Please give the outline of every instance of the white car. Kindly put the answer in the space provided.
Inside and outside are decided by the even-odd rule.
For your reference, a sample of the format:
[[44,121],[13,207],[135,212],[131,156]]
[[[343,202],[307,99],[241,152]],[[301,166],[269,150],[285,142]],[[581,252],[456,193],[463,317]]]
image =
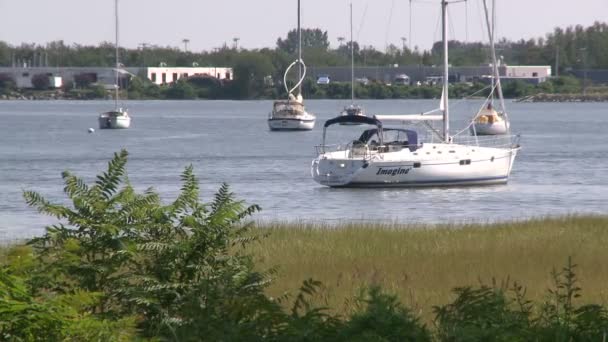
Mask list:
[[328,75],[319,75],[316,82],[318,84],[323,84],[325,85],[330,83],[330,79]]

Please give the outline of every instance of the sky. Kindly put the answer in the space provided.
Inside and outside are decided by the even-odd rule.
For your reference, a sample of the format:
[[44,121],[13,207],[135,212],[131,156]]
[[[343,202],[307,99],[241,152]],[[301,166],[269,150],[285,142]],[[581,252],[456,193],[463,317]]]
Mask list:
[[[233,38],[239,38],[238,47],[249,48],[275,47],[277,38],[286,36],[288,31],[296,27],[297,17],[297,0],[119,0],[120,28],[120,46],[137,49],[143,43],[185,49],[183,39],[189,39],[187,47],[190,51],[212,50],[225,44],[234,45]],[[336,47],[340,36],[349,38],[349,2],[353,3],[354,39],[361,44],[383,50],[389,43],[401,47],[403,43],[412,48],[428,49],[441,38],[440,19],[440,0],[411,0],[395,0],[301,0],[303,28],[319,28],[328,32],[331,46]],[[96,45],[102,41],[114,41],[114,0],[0,0],[0,40],[13,45],[24,43],[44,44],[57,39],[69,44]],[[497,0],[497,36],[513,40],[543,37],[555,28],[580,24],[587,27],[597,21],[608,21],[608,0]],[[482,0],[468,0],[449,5],[450,26],[450,39],[465,41],[487,41],[483,17]]]

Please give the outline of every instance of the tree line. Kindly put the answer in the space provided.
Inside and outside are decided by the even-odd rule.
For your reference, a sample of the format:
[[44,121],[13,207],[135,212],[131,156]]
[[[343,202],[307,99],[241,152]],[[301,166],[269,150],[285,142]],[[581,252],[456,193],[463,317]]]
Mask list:
[[[191,52],[172,47],[148,45],[133,49],[121,48],[119,52],[122,65],[131,67],[160,66],[225,66],[234,68],[235,81],[228,89],[223,89],[223,98],[248,98],[271,97],[275,93],[285,93],[281,84],[284,70],[294,60],[297,43],[296,30],[290,30],[285,38],[278,38],[275,47],[249,50],[226,45],[211,51]],[[499,40],[496,47],[505,63],[513,65],[546,65],[557,66],[557,72],[562,76],[572,70],[589,69],[608,69],[608,27],[606,23],[597,22],[588,27],[578,26],[556,29],[542,38],[514,41],[503,39]],[[12,46],[0,41],[0,66],[17,65],[71,67],[110,67],[114,65],[114,47],[112,43],[106,42],[93,46],[75,44],[67,45],[62,41],[54,41],[45,45],[27,44]],[[441,64],[442,55],[441,43],[435,43],[429,51],[421,51],[416,47],[411,51],[406,45],[401,48],[390,44],[383,53],[372,46],[363,46],[353,41],[355,64],[361,66],[422,65],[428,66]],[[308,65],[317,67],[350,65],[350,42],[342,43],[336,48],[331,48],[327,32],[317,28],[302,30],[303,57]],[[489,63],[489,49],[486,43],[450,41],[450,61],[453,66],[473,66]]]

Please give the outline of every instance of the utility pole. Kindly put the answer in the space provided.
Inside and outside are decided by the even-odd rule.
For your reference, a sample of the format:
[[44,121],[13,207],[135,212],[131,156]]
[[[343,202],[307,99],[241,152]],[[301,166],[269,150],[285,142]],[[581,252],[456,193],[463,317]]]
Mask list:
[[555,66],[555,77],[559,77],[559,45],[556,41],[556,51],[555,61],[556,59]]
[[151,44],[144,42],[140,43],[139,44],[139,45],[141,48],[142,59],[143,67],[147,67],[146,60],[146,48]]
[[412,0],[409,0],[409,37],[408,41],[410,45],[409,46],[410,52],[412,49],[411,45],[412,41]]
[[190,41],[189,39],[185,38],[183,39],[182,40],[183,44],[184,42],[184,51],[187,52],[188,52],[188,44]]
[[583,95],[586,95],[587,81],[587,48],[585,47],[579,49],[582,53],[581,60],[582,58],[583,68],[583,77],[584,75],[583,84]]

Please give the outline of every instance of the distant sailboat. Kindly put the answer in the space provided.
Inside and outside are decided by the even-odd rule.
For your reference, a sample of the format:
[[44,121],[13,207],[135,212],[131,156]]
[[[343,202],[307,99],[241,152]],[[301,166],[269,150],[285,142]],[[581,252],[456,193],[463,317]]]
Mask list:
[[[495,1],[492,1],[492,19],[490,22],[488,7],[484,0],[484,7],[493,59],[492,64],[491,89],[489,97],[476,114],[470,127],[471,135],[499,135],[508,134],[509,130],[509,121],[504,102],[498,69],[497,61],[494,49],[495,13]],[[500,107],[497,111],[494,105],[495,93],[498,96]]]
[[[343,116],[365,116],[364,111],[362,107],[354,103],[355,98],[354,91],[355,82],[354,71],[354,52],[353,29],[353,23],[352,19],[353,15],[353,11],[352,2],[350,4],[350,35],[351,69],[351,104],[344,108],[341,114]],[[359,124],[353,122],[346,121],[340,124],[348,125]]]
[[[306,66],[302,58],[301,47],[300,7],[300,0],[297,1],[298,11],[297,9],[298,16],[297,26],[298,44],[298,59],[289,65],[285,72],[283,80],[288,96],[287,100],[276,100],[273,104],[273,109],[269,116],[268,121],[269,128],[274,131],[303,130],[311,130],[314,128],[316,117],[314,114],[307,112],[304,106],[301,88],[302,83],[305,77],[306,71]],[[295,86],[289,90],[287,83],[287,76],[289,72],[294,66],[298,66],[299,79]],[[293,94],[297,89],[297,95]]]
[[118,105],[119,95],[119,74],[120,70],[119,55],[119,49],[118,44],[119,40],[118,15],[118,0],[115,0],[115,84],[114,86],[115,90],[114,103],[115,101],[114,109],[100,114],[98,118],[99,126],[100,129],[125,129],[130,127],[131,119],[126,109],[124,109]]

